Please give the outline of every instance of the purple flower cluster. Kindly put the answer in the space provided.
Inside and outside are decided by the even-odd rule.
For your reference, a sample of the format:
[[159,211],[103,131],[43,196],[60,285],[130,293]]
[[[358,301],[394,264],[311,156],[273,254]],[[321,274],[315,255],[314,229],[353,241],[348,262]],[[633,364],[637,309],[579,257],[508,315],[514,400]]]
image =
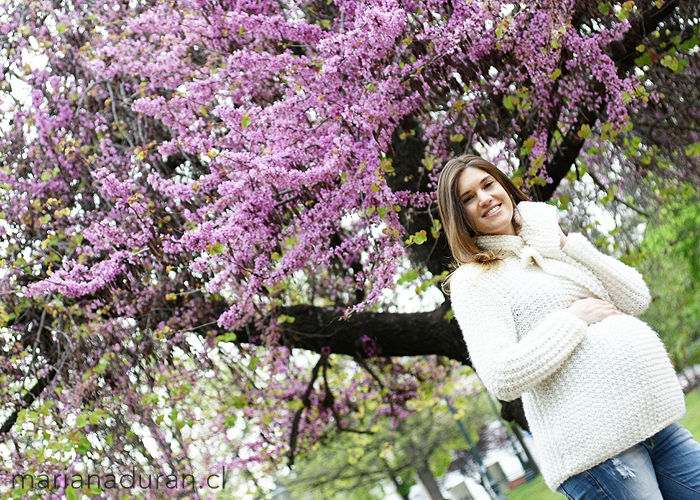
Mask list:
[[[340,421],[349,427],[374,424],[386,415],[405,416],[422,383],[438,383],[451,370],[431,360],[369,361],[363,366],[350,364],[323,347],[323,370],[349,374],[333,379],[334,398],[309,376],[310,357],[279,346],[295,319],[278,315],[281,308],[303,304],[335,308],[341,315],[386,306],[387,291],[396,286],[398,266],[406,262],[406,235],[400,211],[434,209],[433,193],[396,189],[405,179],[395,169],[395,142],[420,134],[427,145],[421,175],[434,187],[440,165],[458,144],[467,142],[516,166],[518,153],[530,159],[543,179],[558,144],[547,134],[556,127],[566,135],[583,109],[596,110],[610,128],[624,128],[637,81],[620,76],[606,48],[631,26],[611,13],[587,31],[570,23],[579,1],[537,1],[515,8],[512,3],[371,0],[322,2],[314,9],[290,2],[184,0],[122,3],[95,8],[94,2],[72,0],[60,8],[43,1],[4,0],[0,41],[8,72],[0,80],[0,90],[21,80],[27,98],[1,92],[0,156],[3,160],[0,235],[6,266],[0,294],[13,298],[6,309],[45,308],[57,340],[70,338],[69,357],[32,371],[36,359],[15,354],[18,376],[41,378],[59,369],[61,384],[50,387],[60,413],[75,421],[95,401],[81,438],[46,417],[47,433],[75,444],[70,457],[94,453],[98,464],[98,422],[136,421],[144,439],[157,443],[164,463],[181,463],[173,450],[187,451],[198,441],[204,462],[221,465],[214,452],[226,446],[237,458],[225,464],[243,468],[288,454],[291,426],[298,411],[299,448],[310,447]],[[243,330],[256,338],[258,347],[224,347],[216,339]],[[117,461],[130,453],[129,445],[110,443],[103,451]],[[367,335],[361,346],[368,357],[378,354],[377,344]],[[380,400],[376,414],[360,416],[359,405]],[[15,457],[30,468],[37,453]],[[195,386],[215,402],[200,405]],[[214,424],[204,430],[195,424],[204,415]]]

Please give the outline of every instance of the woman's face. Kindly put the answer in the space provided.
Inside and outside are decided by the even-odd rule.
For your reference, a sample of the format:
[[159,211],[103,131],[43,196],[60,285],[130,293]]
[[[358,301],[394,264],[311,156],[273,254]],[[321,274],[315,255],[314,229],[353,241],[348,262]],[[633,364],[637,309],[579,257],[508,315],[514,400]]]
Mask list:
[[492,176],[483,170],[473,167],[469,167],[462,172],[458,180],[458,191],[460,198],[473,222],[474,228],[481,233],[489,235],[516,235],[512,222],[514,207],[509,195],[499,182]]

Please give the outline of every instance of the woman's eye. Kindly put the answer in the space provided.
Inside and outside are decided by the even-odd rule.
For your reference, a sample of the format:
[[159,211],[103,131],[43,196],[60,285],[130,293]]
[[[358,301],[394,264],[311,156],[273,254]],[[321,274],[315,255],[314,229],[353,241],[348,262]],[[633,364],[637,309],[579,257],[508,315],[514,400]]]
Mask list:
[[485,188],[488,188],[492,186],[493,185],[493,181],[489,181],[485,184]]

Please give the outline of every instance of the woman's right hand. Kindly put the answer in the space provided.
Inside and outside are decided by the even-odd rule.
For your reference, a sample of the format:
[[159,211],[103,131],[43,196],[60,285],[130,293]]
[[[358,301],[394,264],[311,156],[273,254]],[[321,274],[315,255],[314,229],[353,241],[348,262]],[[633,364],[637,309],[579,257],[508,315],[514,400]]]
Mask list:
[[573,314],[584,321],[589,325],[600,321],[612,315],[624,314],[619,311],[609,302],[600,299],[592,298],[576,300],[572,305],[567,308]]

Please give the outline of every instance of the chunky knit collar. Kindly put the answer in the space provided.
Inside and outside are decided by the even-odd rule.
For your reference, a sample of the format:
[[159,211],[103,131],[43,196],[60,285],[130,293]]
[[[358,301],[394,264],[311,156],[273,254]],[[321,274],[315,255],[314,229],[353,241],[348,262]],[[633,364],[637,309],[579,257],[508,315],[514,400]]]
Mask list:
[[520,225],[520,230],[517,235],[487,235],[476,238],[475,243],[483,250],[496,252],[500,251],[511,252],[519,257],[526,245],[545,257],[554,258],[560,258],[561,254],[558,217],[556,208],[550,204],[524,201],[518,204],[514,214],[515,221]]
[[526,245],[522,237],[518,235],[487,235],[476,238],[476,245],[483,250],[495,252],[502,251],[507,252],[509,251],[519,256],[523,247]]
[[514,256],[519,259],[524,269],[535,265],[539,266],[546,273],[568,279],[588,289],[593,296],[610,301],[609,296],[602,284],[598,279],[576,267],[565,263],[566,259],[560,245],[560,229],[556,207],[545,203],[529,202],[520,202],[517,207],[515,218],[521,227],[517,235],[488,235],[477,238],[476,243],[482,250],[497,252],[503,252]]

